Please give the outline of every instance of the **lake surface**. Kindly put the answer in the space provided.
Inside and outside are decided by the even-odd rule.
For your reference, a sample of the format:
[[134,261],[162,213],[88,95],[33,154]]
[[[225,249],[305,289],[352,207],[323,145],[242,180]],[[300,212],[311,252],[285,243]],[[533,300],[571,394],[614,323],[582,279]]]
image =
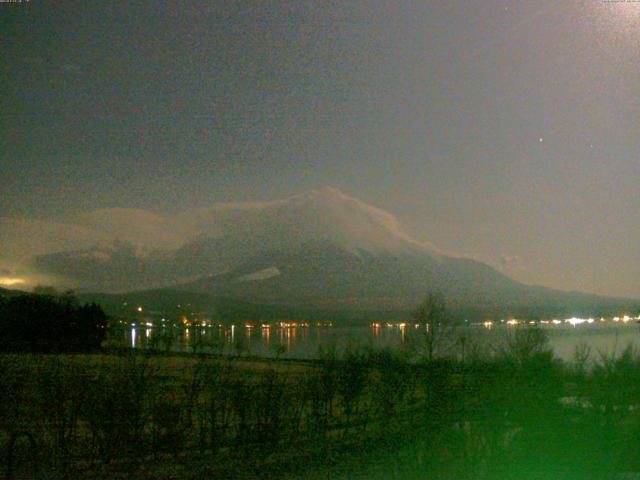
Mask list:
[[[136,348],[154,347],[167,350],[189,352],[210,352],[291,358],[312,358],[317,356],[320,349],[335,348],[339,351],[360,348],[375,348],[411,349],[424,335],[425,327],[405,324],[376,324],[369,326],[286,325],[273,324],[268,326],[250,326],[241,325],[180,328],[173,326],[128,326],[117,329],[112,336],[118,343]],[[557,325],[539,325],[548,335],[550,345],[558,358],[571,361],[577,348],[585,346],[591,349],[592,358],[597,358],[601,355],[618,355],[629,345],[640,348],[640,325],[634,321],[626,323],[620,322],[597,322],[574,325],[564,322]],[[442,348],[453,349],[457,355],[467,354],[475,345],[486,351],[496,351],[516,328],[534,328],[527,325],[519,326],[498,324],[489,326],[471,325],[457,328],[453,334],[455,340],[443,341]]]

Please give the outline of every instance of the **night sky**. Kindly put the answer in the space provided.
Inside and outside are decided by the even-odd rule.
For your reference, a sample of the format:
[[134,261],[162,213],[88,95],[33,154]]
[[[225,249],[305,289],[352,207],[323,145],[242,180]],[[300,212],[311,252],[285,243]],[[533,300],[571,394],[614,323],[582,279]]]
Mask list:
[[[86,2],[88,1],[0,3],[0,119],[0,217],[57,221],[99,208],[138,208],[165,215],[222,202],[281,198],[328,185],[396,215],[407,231],[444,249],[483,260],[519,280],[564,289],[640,297],[640,11],[640,3],[595,0],[322,2]],[[20,273],[8,254],[0,252],[0,279]]]

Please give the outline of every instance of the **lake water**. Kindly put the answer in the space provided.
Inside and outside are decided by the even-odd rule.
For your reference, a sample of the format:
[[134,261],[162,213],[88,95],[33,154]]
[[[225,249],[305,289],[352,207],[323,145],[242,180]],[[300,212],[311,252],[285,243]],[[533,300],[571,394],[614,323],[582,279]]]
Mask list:
[[[279,356],[287,358],[310,358],[317,356],[319,349],[334,347],[340,352],[348,348],[383,348],[408,349],[424,335],[424,326],[417,327],[405,324],[378,324],[370,326],[344,327],[324,325],[292,325],[282,326],[275,324],[267,326],[247,326],[241,325],[189,328],[142,326],[121,328],[111,335],[119,343],[136,348],[152,347],[176,351],[204,351],[272,357]],[[618,354],[629,345],[640,348],[640,326],[634,321],[626,323],[613,322],[572,325],[567,323],[537,326],[548,334],[549,342],[556,356],[564,360],[573,360],[575,349],[584,345],[590,348],[594,359],[602,355]],[[452,349],[459,355],[472,349],[476,344],[489,351],[501,347],[515,328],[532,328],[528,326],[516,326],[498,324],[489,326],[478,325],[458,327],[453,335],[458,341],[449,343],[446,347]],[[458,340],[462,337],[465,339],[464,344]]]

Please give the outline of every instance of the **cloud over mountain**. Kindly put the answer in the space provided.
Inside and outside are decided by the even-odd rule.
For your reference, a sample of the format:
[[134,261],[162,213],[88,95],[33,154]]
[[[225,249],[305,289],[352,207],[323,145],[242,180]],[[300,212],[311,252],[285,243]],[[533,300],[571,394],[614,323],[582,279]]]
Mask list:
[[224,203],[171,215],[161,215],[143,210],[115,208],[97,210],[56,221],[13,218],[0,218],[0,247],[4,253],[0,267],[13,268],[33,278],[48,275],[57,282],[94,289],[119,290],[171,284],[234,269],[240,262],[265,252],[299,250],[309,245],[329,245],[357,255],[363,252],[375,255],[405,255],[417,253],[438,256],[437,251],[432,245],[415,240],[405,233],[394,216],[349,196],[334,188],[328,187],[284,199],[262,202]]

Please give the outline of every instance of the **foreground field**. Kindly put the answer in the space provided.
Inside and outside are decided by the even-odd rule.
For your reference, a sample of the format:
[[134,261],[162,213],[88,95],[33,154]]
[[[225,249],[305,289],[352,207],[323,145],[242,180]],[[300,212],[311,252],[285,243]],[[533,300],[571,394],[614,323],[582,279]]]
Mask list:
[[269,478],[580,479],[633,478],[640,465],[634,452],[640,440],[640,360],[630,349],[619,357],[602,357],[592,366],[587,352],[578,352],[572,365],[554,360],[543,339],[525,332],[492,357],[422,361],[391,352],[351,351],[339,357],[332,351],[322,353],[316,362],[298,362],[124,353],[109,355],[0,355],[0,445],[8,478]]

